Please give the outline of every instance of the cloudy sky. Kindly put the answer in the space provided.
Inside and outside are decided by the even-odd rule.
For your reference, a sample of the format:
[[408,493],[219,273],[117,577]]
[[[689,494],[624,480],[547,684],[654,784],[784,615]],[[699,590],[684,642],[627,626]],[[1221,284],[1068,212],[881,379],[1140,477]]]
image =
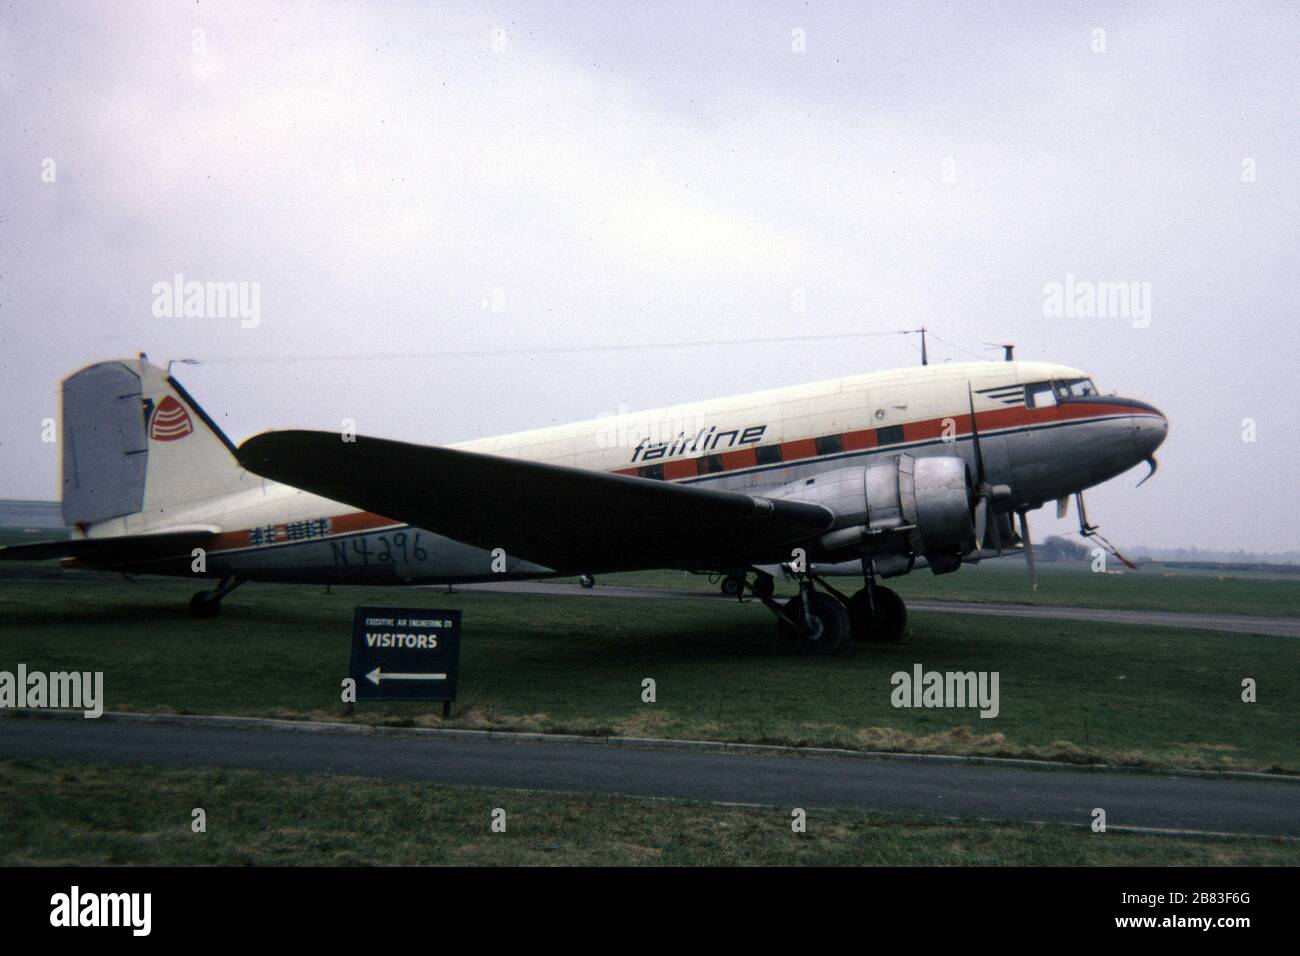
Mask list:
[[[915,363],[915,337],[808,338],[930,327],[932,361],[998,358],[983,342],[1016,342],[1018,357],[1061,361],[1090,371],[1102,389],[1154,402],[1172,419],[1159,476],[1135,491],[1141,468],[1090,493],[1090,512],[1115,543],[1276,550],[1296,548],[1299,171],[1300,9],[1295,3],[1169,4],[987,3],[693,4],[210,3],[8,3],[0,16],[0,497],[58,497],[58,447],[40,443],[41,419],[57,416],[59,379],[86,363],[146,351],[152,360],[197,359],[176,374],[237,441],[267,427],[335,428],[351,417],[361,432],[435,443]],[[174,277],[258,284],[260,320],[156,316],[153,287]],[[1045,284],[1078,281],[1150,283],[1150,318],[1045,316]],[[674,342],[791,338],[787,341],[676,348]],[[1035,533],[1057,529],[1044,510]]]

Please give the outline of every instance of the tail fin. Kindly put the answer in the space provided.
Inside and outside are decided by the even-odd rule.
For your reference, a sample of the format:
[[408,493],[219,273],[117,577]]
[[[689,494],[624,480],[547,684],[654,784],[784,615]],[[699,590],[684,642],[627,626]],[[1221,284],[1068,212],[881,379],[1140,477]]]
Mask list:
[[70,376],[63,381],[63,513],[66,524],[82,526],[143,512],[157,516],[181,506],[247,487],[248,477],[234,457],[234,446],[177,382],[143,358],[94,364]]

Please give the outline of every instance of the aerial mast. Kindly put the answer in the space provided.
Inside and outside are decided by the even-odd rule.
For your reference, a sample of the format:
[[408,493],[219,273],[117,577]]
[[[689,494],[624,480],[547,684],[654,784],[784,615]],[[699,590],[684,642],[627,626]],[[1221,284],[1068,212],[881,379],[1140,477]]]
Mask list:
[[915,333],[918,332],[921,336],[921,362],[922,366],[928,366],[928,357],[926,343],[926,327],[922,327],[919,329],[911,331]]

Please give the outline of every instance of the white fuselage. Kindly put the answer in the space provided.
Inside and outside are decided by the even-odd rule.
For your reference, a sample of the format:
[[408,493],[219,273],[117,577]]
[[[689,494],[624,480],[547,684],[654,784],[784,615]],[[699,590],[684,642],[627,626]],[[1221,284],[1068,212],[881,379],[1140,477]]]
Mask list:
[[[943,364],[866,374],[481,439],[450,446],[458,449],[660,480],[703,483],[730,490],[772,489],[820,472],[864,463],[874,457],[900,454],[972,456],[970,414],[973,404],[989,480],[1012,489],[1007,508],[1030,508],[1104,481],[1146,458],[1164,435],[1164,416],[1143,403],[1099,396],[1089,385],[1070,395],[1068,382],[1087,382],[1086,374],[1062,365],[1029,362]],[[503,573],[484,550],[243,472],[238,490],[160,511],[147,511],[99,522],[87,531],[91,536],[147,533],[177,528],[206,528],[219,532],[207,558],[209,575],[268,580],[388,582],[452,582],[546,575],[549,569],[510,558]],[[1054,395],[1040,389],[1037,401],[1026,395],[1026,385],[1060,382]],[[410,476],[436,496],[438,475]]]

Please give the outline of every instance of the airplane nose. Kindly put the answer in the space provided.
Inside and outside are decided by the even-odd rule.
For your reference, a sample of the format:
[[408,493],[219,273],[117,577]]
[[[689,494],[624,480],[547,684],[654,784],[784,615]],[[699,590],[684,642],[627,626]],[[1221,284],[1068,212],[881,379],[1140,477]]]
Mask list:
[[1168,432],[1168,421],[1162,414],[1157,412],[1158,418],[1153,416],[1145,416],[1139,419],[1134,431],[1134,441],[1141,459],[1144,460],[1152,456],[1156,450],[1164,441]]

